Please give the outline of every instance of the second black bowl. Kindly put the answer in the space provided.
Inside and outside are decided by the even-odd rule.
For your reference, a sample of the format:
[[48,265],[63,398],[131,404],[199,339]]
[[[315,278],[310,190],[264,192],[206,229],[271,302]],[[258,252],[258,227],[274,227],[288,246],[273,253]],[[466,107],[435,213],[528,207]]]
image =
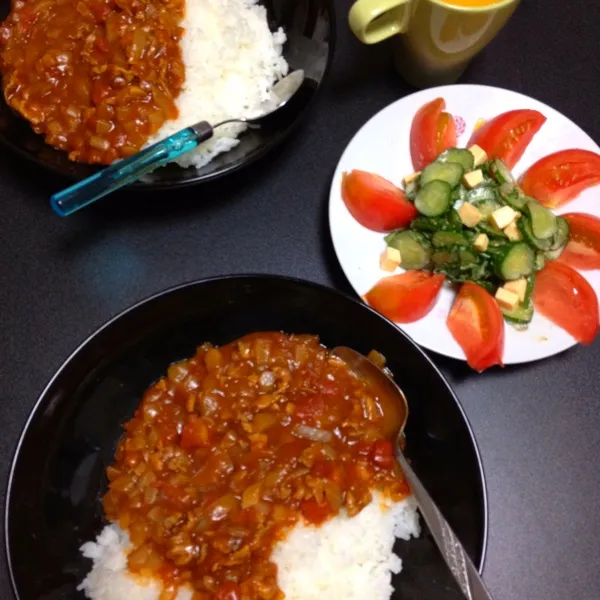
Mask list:
[[[306,80],[296,95],[285,109],[260,130],[249,130],[240,136],[240,142],[233,150],[220,155],[201,169],[180,167],[174,164],[164,167],[145,177],[145,181],[136,183],[131,186],[140,189],[160,189],[186,186],[215,179],[237,170],[263,156],[285,139],[299,122],[313,102],[329,68],[333,55],[333,47],[335,36],[335,14],[332,0],[259,0],[267,9],[270,27],[273,31],[282,26],[288,37],[283,49],[283,55],[292,70],[301,69],[305,71]],[[59,151],[46,144],[43,137],[34,133],[29,123],[23,119],[9,108],[0,93],[0,141],[20,155],[70,179],[84,179],[98,170],[95,166],[70,161],[65,152]],[[11,0],[0,0],[0,22],[9,14]]]
[[[251,332],[281,330],[288,332],[318,334],[326,346],[348,345],[365,354],[375,348],[387,357],[389,366],[409,399],[410,415],[407,430],[407,452],[416,471],[478,566],[483,562],[488,524],[483,473],[473,435],[456,397],[436,367],[406,335],[366,305],[328,288],[297,280],[270,276],[240,276],[207,280],[186,285],[158,295],[122,313],[94,334],[70,357],[42,393],[25,428],[13,466],[7,497],[6,522],[7,554],[15,591],[20,600],[68,600],[84,597],[74,590],[91,566],[79,553],[80,544],[96,537],[105,523],[100,500],[108,488],[104,469],[114,461],[115,445],[122,433],[122,424],[131,418],[146,387],[165,373],[170,363],[193,355],[197,346],[206,341],[221,345]],[[429,534],[425,530],[419,539],[408,542],[398,541],[396,549],[403,561],[404,571],[393,580],[396,600],[458,600],[463,598]]]

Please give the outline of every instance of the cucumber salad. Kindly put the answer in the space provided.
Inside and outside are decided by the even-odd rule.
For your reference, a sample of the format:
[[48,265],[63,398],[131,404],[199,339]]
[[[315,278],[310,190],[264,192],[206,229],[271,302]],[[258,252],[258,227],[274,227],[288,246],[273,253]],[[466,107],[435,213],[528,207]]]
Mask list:
[[525,327],[533,318],[532,294],[536,272],[544,268],[546,261],[557,259],[569,242],[569,224],[564,218],[557,216],[533,198],[524,194],[507,165],[498,158],[489,160],[485,151],[475,145],[468,149],[452,148],[446,150],[421,171],[404,178],[404,194],[419,212],[408,227],[393,231],[385,237],[387,248],[382,257],[382,267],[390,271],[398,265],[407,270],[427,270],[444,275],[449,281],[457,283],[475,282],[494,295],[506,321]]

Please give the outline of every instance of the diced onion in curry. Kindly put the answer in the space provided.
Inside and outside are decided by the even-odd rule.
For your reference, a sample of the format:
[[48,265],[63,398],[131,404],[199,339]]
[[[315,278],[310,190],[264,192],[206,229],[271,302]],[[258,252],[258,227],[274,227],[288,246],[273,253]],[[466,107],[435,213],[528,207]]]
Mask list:
[[69,158],[75,161],[107,164],[135,153],[167,120],[176,118],[178,113],[174,100],[180,92],[185,75],[180,45],[184,0],[13,0],[12,10],[0,28],[0,59],[5,99],[9,105],[31,123],[36,133],[43,134],[50,145],[69,153]]
[[[194,599],[271,600],[283,598],[277,586],[277,567],[269,560],[273,547],[300,518],[317,525],[345,510],[352,517],[371,501],[375,489],[398,501],[409,492],[393,453],[392,443],[385,438],[386,404],[313,336],[259,333],[220,348],[204,344],[191,359],[170,366],[166,375],[149,388],[117,447],[115,461],[107,470],[109,489],[103,500],[106,516],[129,532],[133,548],[127,559],[131,572],[162,579],[164,586],[161,600],[174,600],[178,586],[188,583],[194,590]],[[365,411],[365,403],[379,408]]]

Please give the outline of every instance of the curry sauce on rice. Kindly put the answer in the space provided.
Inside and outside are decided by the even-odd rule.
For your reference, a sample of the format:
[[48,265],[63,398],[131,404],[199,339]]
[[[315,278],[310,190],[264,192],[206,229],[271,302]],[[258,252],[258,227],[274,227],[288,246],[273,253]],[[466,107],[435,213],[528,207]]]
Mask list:
[[[13,0],[12,10],[0,28],[0,59],[4,96],[7,104],[22,115],[49,144],[68,153],[71,161],[110,164],[201,120],[215,123],[229,118],[251,116],[266,99],[274,83],[287,73],[288,65],[281,55],[285,37],[283,31],[270,32],[265,8],[255,0]],[[203,166],[219,153],[234,147],[244,126],[230,125],[219,129],[214,138],[176,160],[183,166]]]
[[204,344],[191,359],[170,366],[167,375],[148,389],[118,445],[114,464],[106,469],[110,487],[103,501],[106,516],[111,523],[96,541],[83,546],[83,553],[95,563],[81,587],[92,600],[273,600],[321,600],[341,597],[387,599],[391,593],[391,574],[401,571],[400,559],[392,553],[395,536],[408,538],[419,533],[415,505],[385,433],[398,415],[393,406],[350,371],[349,367],[311,336],[259,332],[219,348]]

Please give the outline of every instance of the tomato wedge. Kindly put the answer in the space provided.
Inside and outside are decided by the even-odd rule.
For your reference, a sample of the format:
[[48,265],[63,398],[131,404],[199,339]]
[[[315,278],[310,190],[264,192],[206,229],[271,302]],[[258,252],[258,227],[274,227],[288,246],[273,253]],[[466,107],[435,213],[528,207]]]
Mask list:
[[543,270],[537,273],[533,293],[533,300],[535,309],[554,323],[566,331],[582,344],[590,344],[594,339],[599,329],[599,312],[598,299],[592,287],[582,275],[564,263],[554,261],[548,263]]
[[521,185],[524,193],[535,198],[544,205],[551,208],[557,207],[573,199],[587,188],[600,184],[600,155],[590,151],[578,149],[570,149],[554,153],[541,159],[531,166],[522,178]]
[[386,232],[396,229],[405,227],[419,214],[413,204],[406,199],[403,191],[386,179],[378,175],[354,169],[351,173],[344,173],[342,177],[342,197],[345,204],[351,214],[360,224],[369,229],[378,232]]
[[584,270],[591,269],[600,269],[600,218],[590,215],[582,213],[569,213],[562,215],[569,223],[570,231],[570,238],[567,246],[558,260],[575,268]]
[[522,109],[506,112],[485,123],[473,133],[468,145],[476,144],[485,150],[490,158],[498,158],[504,161],[510,170],[516,165],[535,135],[546,121],[546,117],[536,110]]
[[415,115],[412,122],[410,134],[410,148],[412,161],[415,171],[419,171],[435,160],[440,153],[447,149],[457,145],[456,127],[452,115],[443,111],[446,107],[444,98],[438,98],[420,108]]
[[416,321],[424,317],[432,310],[445,278],[444,275],[432,273],[428,271],[408,271],[400,274],[383,278],[365,295],[365,299],[369,305],[392,321],[399,323],[408,323]]
[[497,364],[503,367],[502,358],[504,347],[504,320],[501,312],[494,298],[482,287],[472,282],[468,282],[463,284],[453,305],[447,321],[447,325],[452,335],[464,351],[470,367],[479,372]]

